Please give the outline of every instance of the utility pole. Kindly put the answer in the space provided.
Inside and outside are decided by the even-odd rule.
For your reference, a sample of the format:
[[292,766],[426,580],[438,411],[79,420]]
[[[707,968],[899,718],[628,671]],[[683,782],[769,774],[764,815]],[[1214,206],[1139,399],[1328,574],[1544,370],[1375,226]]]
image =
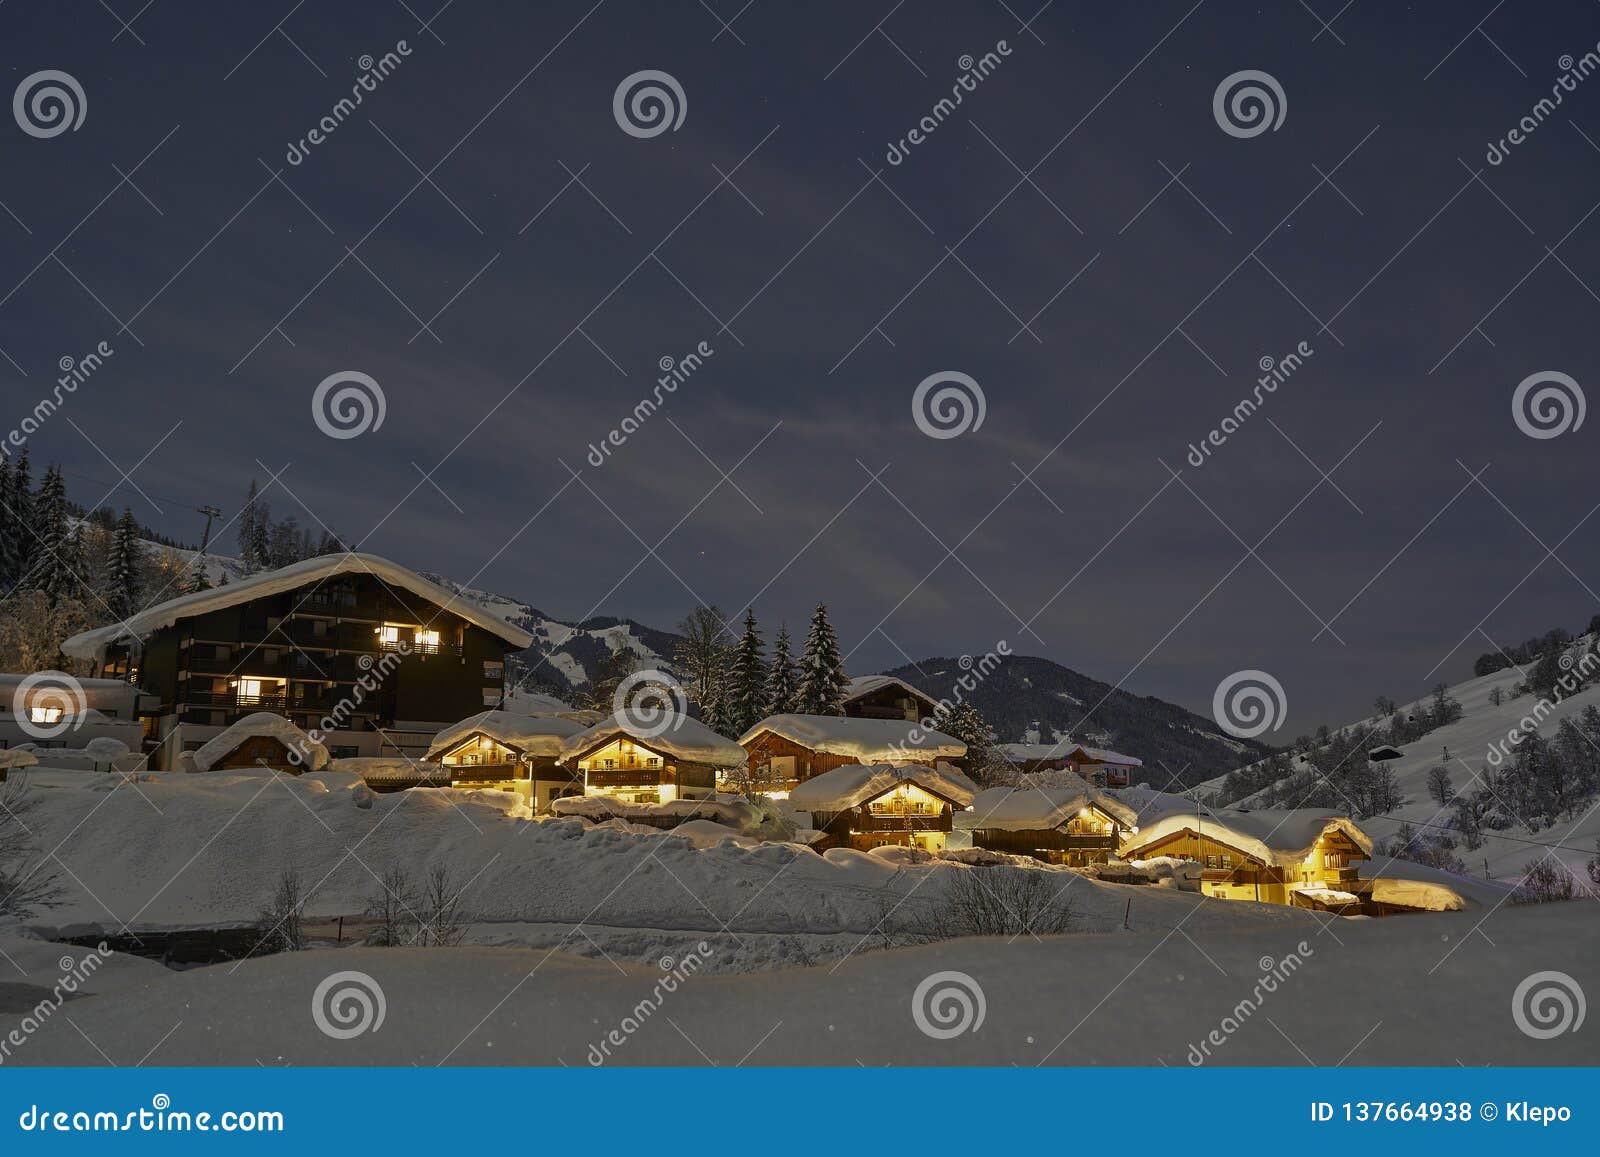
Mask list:
[[199,552],[202,556],[206,553],[213,519],[222,517],[222,511],[214,505],[207,505],[197,508],[197,512],[206,515],[206,523]]

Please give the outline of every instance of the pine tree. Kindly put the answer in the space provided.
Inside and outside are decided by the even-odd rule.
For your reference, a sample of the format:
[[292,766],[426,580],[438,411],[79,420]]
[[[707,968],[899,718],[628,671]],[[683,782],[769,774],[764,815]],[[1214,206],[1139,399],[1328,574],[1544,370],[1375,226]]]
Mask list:
[[111,614],[120,620],[128,619],[140,606],[140,575],[141,549],[139,541],[139,529],[130,508],[125,507],[122,516],[114,526],[107,568],[108,593],[105,601]]
[[257,482],[252,478],[247,494],[247,498],[239,516],[237,533],[240,556],[248,574],[274,567],[271,559],[273,526],[268,504],[258,496]]
[[766,715],[790,713],[794,710],[798,676],[792,656],[790,638],[785,625],[781,625],[775,641],[773,658],[768,672],[765,690],[766,695],[764,710]]
[[28,449],[24,447],[11,470],[7,490],[4,496],[10,520],[9,535],[11,542],[11,568],[5,590],[26,586],[36,550],[33,519],[33,501]]
[[34,506],[34,532],[38,548],[31,574],[24,583],[27,587],[40,590],[52,597],[58,597],[71,591],[82,584],[71,572],[69,512],[66,499],[64,481],[58,468],[52,464],[44,473]]
[[991,747],[991,728],[974,706],[969,701],[952,705],[941,703],[933,716],[933,729],[966,743],[965,766],[969,772],[981,778],[998,759]]
[[727,716],[730,737],[737,738],[765,716],[767,667],[753,609],[747,609],[742,637],[734,650],[729,674],[731,683]]
[[827,616],[827,604],[819,603],[812,617],[800,662],[800,681],[797,692],[799,713],[820,715],[843,715],[844,694],[850,681],[844,671],[836,636]]
[[207,575],[207,556],[203,554],[198,554],[190,561],[181,583],[181,591],[185,594],[190,594],[212,589],[212,585]]

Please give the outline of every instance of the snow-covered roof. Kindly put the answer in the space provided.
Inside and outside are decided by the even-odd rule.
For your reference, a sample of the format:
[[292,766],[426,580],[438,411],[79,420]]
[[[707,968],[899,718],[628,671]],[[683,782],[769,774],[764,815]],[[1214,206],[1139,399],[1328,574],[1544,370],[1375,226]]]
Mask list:
[[333,759],[329,766],[332,771],[353,773],[359,775],[366,781],[385,785],[408,784],[437,784],[448,785],[455,769],[432,763],[419,762],[400,755],[344,757]]
[[905,783],[915,784],[948,800],[958,807],[967,807],[978,793],[977,785],[963,773],[947,764],[936,767],[918,764],[895,766],[884,764],[870,766],[857,764],[840,767],[804,781],[789,792],[789,805],[795,809],[814,812],[837,812],[861,805]]
[[936,706],[937,702],[932,696],[897,677],[881,674],[852,677],[844,693],[844,701],[848,702],[890,687],[894,687],[931,706]]
[[1218,840],[1269,866],[1292,866],[1302,862],[1323,833],[1341,831],[1370,856],[1373,841],[1349,817],[1335,811],[1318,809],[1234,811],[1205,809],[1197,814],[1196,810],[1169,812],[1143,827],[1123,845],[1120,853],[1126,860],[1140,850],[1187,829]]
[[746,754],[743,748],[694,719],[681,715],[661,734],[651,734],[653,727],[641,727],[628,720],[624,712],[607,717],[597,724],[566,739],[562,746],[560,760],[566,764],[616,739],[626,738],[664,756],[693,763],[700,763],[719,768],[732,769],[744,766]]
[[20,748],[0,749],[0,770],[17,769],[34,766],[39,762],[32,750]]
[[711,820],[726,825],[732,830],[740,831],[759,822],[759,810],[746,801],[733,796],[706,800],[680,799],[654,804],[636,804],[609,795],[561,797],[550,802],[552,813],[562,816],[577,816],[597,821],[617,817],[633,820],[648,818],[677,818],[684,821],[699,819]]
[[958,817],[957,827],[964,829],[994,829],[1014,831],[1051,830],[1066,822],[1085,808],[1094,807],[1128,828],[1138,824],[1135,810],[1111,795],[1084,783],[1082,787],[1020,788],[996,787],[984,791],[973,800],[970,811]]
[[438,733],[429,747],[426,758],[432,759],[440,756],[465,739],[479,733],[521,754],[552,758],[560,755],[565,740],[585,730],[583,724],[558,716],[528,716],[500,710],[486,710],[461,721]]
[[266,737],[278,740],[292,753],[298,753],[300,765],[310,771],[320,771],[328,764],[329,756],[327,748],[291,722],[286,717],[268,712],[256,712],[242,718],[193,752],[193,762],[197,771],[206,772],[249,738]]
[[740,744],[749,744],[766,731],[817,752],[853,758],[864,765],[907,758],[907,752],[928,759],[965,757],[967,749],[963,742],[943,733],[924,729],[910,721],[797,714],[780,714],[761,720],[740,737]]
[[1092,748],[1077,743],[1064,741],[1051,744],[1008,743],[996,745],[995,750],[1009,762],[1017,763],[1041,760],[1070,760],[1077,763],[1104,764],[1132,767],[1143,766],[1139,758],[1104,749]]
[[532,645],[533,637],[395,562],[374,555],[351,553],[320,556],[201,592],[184,595],[147,608],[125,621],[72,636],[61,644],[62,652],[72,658],[88,661],[102,660],[109,646],[129,638],[143,639],[182,620],[264,597],[284,593],[343,573],[370,574],[386,585],[405,590],[480,627],[519,649]]

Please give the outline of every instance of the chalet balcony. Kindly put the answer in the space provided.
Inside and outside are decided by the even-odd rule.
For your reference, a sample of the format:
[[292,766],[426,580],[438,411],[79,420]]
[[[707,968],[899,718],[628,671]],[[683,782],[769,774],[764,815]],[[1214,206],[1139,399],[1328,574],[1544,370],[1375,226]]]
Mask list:
[[888,813],[872,812],[857,819],[852,825],[852,830],[863,833],[932,832],[951,832],[953,828],[953,817],[948,811],[940,813]]
[[660,765],[648,766],[642,761],[606,768],[589,769],[586,773],[589,785],[599,787],[636,787],[661,785],[664,770]]
[[443,771],[453,780],[477,782],[509,782],[520,778],[521,766],[518,762],[500,762],[498,763],[464,764],[454,764],[444,765]]
[[286,697],[281,693],[266,693],[243,695],[232,691],[218,692],[187,691],[179,693],[179,701],[184,704],[233,711],[282,710],[286,705]]

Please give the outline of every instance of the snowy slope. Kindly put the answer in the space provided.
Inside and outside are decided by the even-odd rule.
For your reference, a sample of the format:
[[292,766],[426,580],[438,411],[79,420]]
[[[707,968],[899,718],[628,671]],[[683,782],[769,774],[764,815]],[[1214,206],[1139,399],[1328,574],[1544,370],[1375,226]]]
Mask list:
[[[1449,690],[1463,708],[1463,718],[1402,748],[1403,757],[1388,764],[1406,802],[1387,816],[1365,818],[1359,823],[1376,840],[1388,840],[1403,822],[1443,824],[1450,814],[1435,803],[1427,791],[1427,772],[1440,763],[1444,750],[1449,749],[1452,780],[1459,793],[1485,764],[1492,743],[1503,740],[1537,701],[1531,694],[1511,699],[1512,689],[1522,678],[1516,669],[1506,669],[1456,685]],[[1546,846],[1555,845],[1555,855],[1583,879],[1585,862],[1595,854],[1600,834],[1600,808],[1534,833],[1519,826],[1500,832],[1485,831],[1486,845],[1477,851],[1457,850],[1474,873],[1486,873],[1495,880],[1519,879],[1528,863],[1544,853]],[[1561,720],[1579,715],[1588,705],[1600,705],[1600,687],[1589,687],[1556,705],[1539,731],[1551,739]],[[1224,776],[1198,786],[1201,794],[1220,790]],[[1504,700],[1497,707],[1490,698],[1494,688],[1500,688]],[[1250,806],[1254,795],[1229,806]],[[1379,723],[1375,717],[1352,726]]]

